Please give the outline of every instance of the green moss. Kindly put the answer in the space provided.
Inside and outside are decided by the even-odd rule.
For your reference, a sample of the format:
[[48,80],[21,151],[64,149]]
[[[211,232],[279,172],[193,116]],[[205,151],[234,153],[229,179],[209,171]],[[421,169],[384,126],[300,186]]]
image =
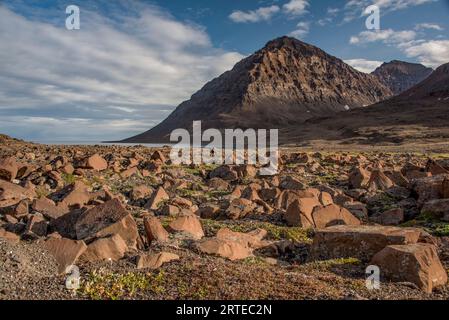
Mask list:
[[93,300],[117,300],[126,297],[132,297],[139,291],[147,290],[150,287],[151,279],[148,275],[130,272],[125,274],[117,274],[100,270],[95,270],[88,274],[86,280],[82,281],[79,291],[81,295]]
[[304,269],[306,270],[311,269],[316,270],[327,271],[335,267],[353,265],[360,265],[361,263],[360,259],[354,258],[340,258],[338,259],[333,259],[321,261],[316,261],[304,264],[304,265],[299,266],[300,269]]
[[76,181],[76,177],[72,174],[68,174],[64,173],[62,175],[63,182],[64,180],[65,185],[69,185],[74,183]]
[[209,235],[214,235],[220,228],[227,228],[235,232],[242,232],[244,233],[249,232],[258,228],[266,230],[268,234],[267,237],[272,240],[289,240],[295,242],[308,243],[312,242],[310,230],[297,227],[290,227],[277,225],[266,222],[248,221],[228,221],[206,220],[202,220],[203,227]]

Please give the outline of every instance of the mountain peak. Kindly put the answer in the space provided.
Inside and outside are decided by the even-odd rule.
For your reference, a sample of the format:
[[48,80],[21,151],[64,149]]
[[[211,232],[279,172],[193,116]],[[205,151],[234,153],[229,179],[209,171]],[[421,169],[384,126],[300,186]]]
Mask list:
[[169,117],[156,127],[145,133],[127,140],[129,142],[164,142],[173,128],[191,129],[193,120],[202,120],[204,129],[213,128],[281,128],[294,124],[299,124],[315,116],[328,116],[338,112],[373,104],[391,96],[391,91],[374,76],[359,72],[339,59],[328,54],[319,48],[291,37],[284,36],[268,42],[263,48],[236,64],[234,68],[208,83],[187,101],[182,103]]
[[392,60],[391,62],[385,63],[376,69],[372,74],[379,78],[379,80],[392,90],[395,95],[397,95],[409,89],[427,78],[433,71],[433,69],[425,67],[424,65],[416,63],[411,63],[398,60]]

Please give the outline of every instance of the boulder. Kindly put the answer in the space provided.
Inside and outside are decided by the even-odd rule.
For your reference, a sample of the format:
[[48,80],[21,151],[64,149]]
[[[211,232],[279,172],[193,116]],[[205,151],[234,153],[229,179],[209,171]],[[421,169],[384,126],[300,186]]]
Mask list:
[[20,236],[19,236],[16,234],[8,231],[2,228],[0,228],[0,239],[1,239],[14,243],[16,243],[20,241]]
[[177,219],[170,223],[168,227],[171,232],[183,232],[190,235],[194,239],[200,239],[204,236],[204,232],[201,223],[196,215],[192,214],[186,214],[177,218]]
[[361,167],[356,167],[350,172],[349,177],[349,183],[352,188],[357,189],[363,188],[367,186],[370,179],[370,174],[368,171]]
[[433,289],[437,287],[446,285],[448,278],[447,272],[442,265],[438,256],[436,247],[432,244],[416,243],[417,244],[399,245],[389,245],[375,255],[372,259],[370,264],[378,266],[381,271],[381,276],[393,281],[402,282],[410,282],[415,284],[424,291],[428,293],[432,293]]
[[0,159],[0,179],[6,180],[7,181],[11,181],[15,179],[17,175],[18,171],[18,166],[16,160],[12,157],[8,157]]
[[395,208],[381,213],[380,217],[380,221],[382,225],[397,225],[403,222],[404,220],[404,210],[401,208]]
[[449,222],[449,199],[437,199],[435,200],[431,200],[426,202],[422,208],[421,213],[426,214],[428,214],[437,219],[447,222]]
[[217,177],[223,179],[223,180],[232,181],[238,180],[239,177],[237,171],[232,167],[228,165],[224,165],[212,170],[209,175],[211,179]]
[[141,255],[137,257],[137,269],[146,269],[144,268],[153,269],[157,269],[161,267],[164,263],[166,263],[180,259],[181,258],[177,255],[172,253],[166,252],[160,252],[162,253],[157,253],[146,255]]
[[63,274],[67,272],[67,268],[75,264],[78,258],[86,251],[87,247],[84,241],[77,241],[64,238],[57,238],[53,237],[45,241],[43,245],[55,258],[58,264],[58,273]]
[[235,199],[231,200],[231,201],[228,208],[227,207],[226,214],[227,218],[234,220],[238,219],[243,218],[254,210],[256,206],[252,201],[247,199],[241,198],[237,199]]
[[197,243],[197,247],[200,252],[205,253],[211,255],[219,256],[233,261],[236,260],[240,260],[252,256],[252,249],[240,243],[230,240],[225,239],[209,238],[211,239],[206,239]]
[[158,150],[156,150],[152,155],[150,159],[151,160],[156,161],[160,161],[161,163],[165,163],[166,161],[166,159],[162,152]]
[[284,218],[289,226],[296,227],[311,228],[315,227],[312,216],[312,213],[315,207],[321,207],[321,203],[317,199],[313,198],[301,198],[296,200],[291,204],[289,206],[285,214],[284,213]]
[[146,198],[152,193],[152,189],[146,185],[137,185],[139,186],[134,186],[130,194],[130,196],[131,200],[135,201]]
[[15,184],[8,182],[4,180],[0,180],[0,208],[5,207],[13,206],[17,204],[23,200],[27,199],[31,200],[36,197],[35,189],[31,188],[24,188]]
[[43,198],[36,199],[33,201],[32,206],[31,206],[33,210],[38,212],[45,216],[47,219],[51,220],[56,219],[69,212],[69,211],[68,207],[67,207],[62,204],[58,206],[50,199],[49,199],[45,197],[41,197]]
[[426,202],[430,200],[440,199],[443,198],[443,182],[447,179],[449,179],[449,175],[439,175],[417,179],[413,182],[412,187],[414,191],[418,196],[418,205],[422,206]]
[[108,168],[108,164],[106,160],[98,154],[95,154],[85,159],[81,167],[88,169],[94,169],[92,170],[102,171],[107,169]]
[[311,215],[313,222],[314,226],[319,229],[337,225],[361,225],[360,220],[354,216],[346,209],[335,204],[332,204],[325,207],[315,207]]
[[127,179],[133,176],[134,175],[138,175],[140,173],[138,168],[136,167],[132,167],[130,168],[125,170],[120,173],[120,175],[123,179]]
[[47,221],[41,216],[39,215],[30,215],[27,222],[26,229],[27,232],[31,232],[36,235],[42,237],[47,235],[47,231],[48,225]]
[[82,260],[91,262],[107,260],[117,261],[124,257],[125,254],[128,250],[128,246],[118,233],[105,238],[101,238],[96,240],[87,246],[87,250],[83,254],[81,257]]
[[160,207],[163,202],[169,200],[169,195],[168,195],[163,187],[159,187],[158,189],[154,191],[151,197],[145,206],[145,208],[152,210],[156,210]]
[[165,242],[167,241],[169,237],[169,233],[165,230],[158,218],[154,217],[149,217],[144,219],[144,226],[148,241],[149,244],[154,241],[159,242]]
[[290,176],[285,176],[281,181],[280,186],[282,189],[289,190],[304,190],[305,188],[305,184],[297,179],[294,178]]
[[357,226],[339,225],[319,230],[316,232],[311,249],[310,260],[322,260],[340,258],[357,258],[363,261],[368,261],[378,252],[389,245],[400,245],[417,243],[421,233],[420,229],[410,228],[401,228],[389,226],[375,226],[361,225]]
[[76,219],[75,228],[76,236],[79,240],[104,237],[115,234],[119,234],[129,247],[134,248],[137,243],[138,233],[137,226],[131,215],[123,206],[119,200],[115,198],[81,213],[77,220]]
[[376,191],[379,190],[385,191],[390,188],[394,186],[394,183],[380,170],[373,170],[369,181],[368,184],[368,189]]
[[207,254],[219,256],[231,260],[239,260],[244,259],[253,255],[253,250],[266,246],[266,244],[262,240],[267,234],[266,230],[259,229],[246,233],[234,232],[226,228],[222,228],[217,233],[216,237],[203,240],[196,244],[199,251]]

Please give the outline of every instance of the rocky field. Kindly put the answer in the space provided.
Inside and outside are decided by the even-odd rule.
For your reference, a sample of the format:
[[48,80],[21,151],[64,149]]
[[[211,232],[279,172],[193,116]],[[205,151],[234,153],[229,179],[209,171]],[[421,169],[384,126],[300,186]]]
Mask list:
[[[277,176],[259,177],[254,166],[173,166],[168,158],[169,148],[153,149],[144,147],[94,146],[51,146],[32,144],[0,135],[0,299],[449,299],[447,276],[449,265],[449,155],[375,152],[304,152],[294,148],[282,149],[280,170]],[[366,285],[366,267],[374,264],[380,268],[380,289],[369,290]],[[76,288],[67,290],[66,282]]]

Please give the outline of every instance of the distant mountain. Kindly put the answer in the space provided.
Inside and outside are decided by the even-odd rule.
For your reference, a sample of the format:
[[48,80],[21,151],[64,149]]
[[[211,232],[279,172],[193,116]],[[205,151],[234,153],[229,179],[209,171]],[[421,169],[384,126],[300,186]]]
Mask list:
[[124,142],[167,142],[172,130],[178,128],[191,129],[193,120],[202,120],[204,128],[282,128],[300,123],[313,117],[333,114],[337,112],[370,105],[392,96],[392,92],[374,76],[359,72],[339,59],[328,54],[319,48],[289,37],[282,37],[267,43],[265,47],[236,64],[234,68],[208,83],[189,100],[181,104],[169,117],[156,127],[140,135],[124,140]]
[[379,80],[387,86],[396,95],[397,95],[407,90],[427,78],[434,70],[420,64],[404,62],[402,61],[394,60],[383,64],[371,73],[380,79]]
[[301,126],[290,128],[284,134],[283,143],[300,143],[307,144],[312,141],[327,141],[343,145],[355,144],[378,145],[411,143],[426,146],[438,146],[449,141],[449,63],[439,67],[425,80],[399,95],[365,108],[358,109],[328,117],[320,117],[309,120]]
[[397,99],[406,100],[411,99],[418,100],[426,99],[428,100],[435,99],[441,101],[441,100],[449,102],[449,63],[443,65],[438,68],[428,77],[426,79],[415,86],[404,92]]

